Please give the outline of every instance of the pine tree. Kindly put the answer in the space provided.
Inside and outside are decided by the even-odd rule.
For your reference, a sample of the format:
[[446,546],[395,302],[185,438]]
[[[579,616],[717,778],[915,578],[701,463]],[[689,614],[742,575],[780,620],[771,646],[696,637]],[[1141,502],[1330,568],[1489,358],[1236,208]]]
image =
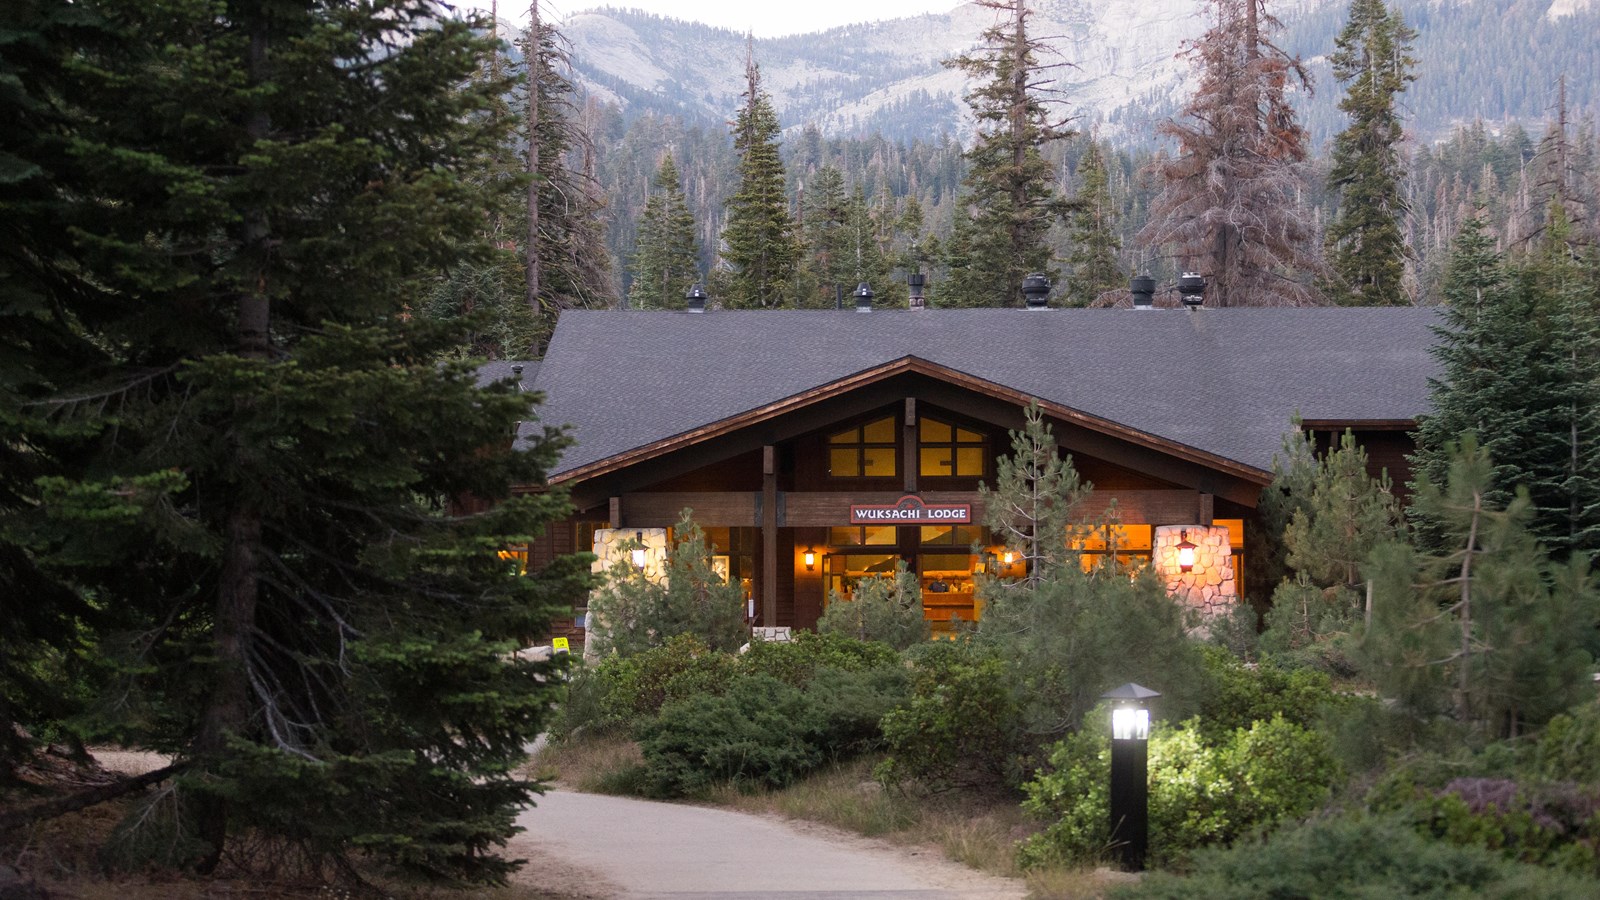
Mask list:
[[571,81],[562,73],[568,68],[555,27],[538,19],[536,1],[531,25],[521,40],[525,64],[522,100],[524,110],[522,140],[527,149],[526,228],[522,242],[528,302],[538,320],[539,344],[546,342],[562,309],[603,308],[613,305],[617,294],[600,216],[605,204],[590,163],[575,163],[574,154],[591,161],[593,150],[587,130],[580,126]]
[[1400,542],[1381,547],[1372,556],[1374,618],[1363,639],[1364,666],[1383,694],[1420,719],[1451,711],[1457,720],[1493,737],[1511,737],[1548,719],[1584,697],[1595,660],[1585,648],[1600,620],[1600,594],[1584,559],[1576,557],[1565,565],[1551,563],[1526,526],[1530,511],[1526,491],[1518,490],[1507,507],[1493,503],[1488,497],[1494,464],[1469,435],[1460,446],[1449,445],[1448,481],[1443,487],[1421,478],[1413,501],[1427,518],[1438,523],[1445,539],[1436,553],[1420,554]]
[[6,238],[0,256],[0,335],[0,444],[0,579],[7,599],[0,602],[0,788],[11,787],[41,740],[69,743],[74,735],[60,725],[81,710],[74,689],[81,683],[77,663],[94,658],[86,627],[100,624],[96,606],[73,585],[70,575],[30,548],[31,514],[41,503],[38,480],[75,471],[93,438],[93,430],[53,417],[47,402],[82,375],[106,365],[107,351],[86,328],[57,313],[57,292],[71,292],[86,307],[110,307],[115,300],[81,273],[73,253],[68,196],[93,191],[95,186],[69,154],[71,118],[60,99],[72,88],[69,61],[79,42],[106,40],[98,21],[83,6],[46,0],[22,0],[8,8],[6,50],[0,57],[0,227]]
[[1305,306],[1321,301],[1310,282],[1324,273],[1309,212],[1302,200],[1301,164],[1307,158],[1307,138],[1288,99],[1288,89],[1294,84],[1310,88],[1302,63],[1275,46],[1269,38],[1282,25],[1265,10],[1264,0],[1209,0],[1216,11],[1216,23],[1188,52],[1201,71],[1198,89],[1183,112],[1183,121],[1166,123],[1160,131],[1179,141],[1178,157],[1159,159],[1154,167],[1165,183],[1138,238],[1148,248],[1168,248],[1186,270],[1197,271],[1208,279],[1207,303],[1220,306]]
[[694,221],[681,186],[680,179],[672,154],[667,153],[654,178],[655,194],[651,196],[640,219],[638,244],[633,259],[633,282],[629,292],[630,303],[636,308],[683,308],[685,294],[691,285],[700,280]]
[[1328,187],[1340,197],[1337,215],[1329,227],[1327,238],[1339,301],[1351,305],[1403,305],[1409,301],[1401,282],[1407,250],[1400,222],[1408,211],[1401,190],[1404,169],[1398,146],[1403,135],[1397,104],[1408,83],[1414,79],[1411,47],[1416,33],[1406,26],[1398,9],[1387,9],[1381,0],[1352,0],[1348,22],[1336,40],[1336,50],[1330,59],[1335,77],[1348,86],[1339,107],[1350,119],[1349,125],[1335,138]]
[[1098,142],[1090,139],[1078,166],[1078,188],[1073,209],[1068,218],[1071,250],[1067,259],[1071,274],[1066,293],[1069,304],[1087,307],[1103,295],[1122,291],[1125,287],[1119,262],[1118,211],[1112,199],[1104,157]]
[[964,212],[958,212],[947,258],[950,270],[949,297],[939,305],[980,306],[1017,306],[1023,279],[1028,273],[1053,271],[1047,233],[1068,209],[1053,180],[1051,166],[1044,160],[1041,148],[1072,133],[1053,121],[1038,91],[1038,79],[1048,67],[1036,59],[1043,42],[1028,35],[1028,0],[977,0],[978,6],[1005,14],[1006,20],[985,31],[979,51],[945,62],[978,82],[966,98],[980,129],[971,149],[963,154],[969,165],[963,184]]
[[803,221],[801,230],[805,259],[805,284],[798,306],[832,308],[840,297],[848,297],[854,288],[845,232],[848,198],[842,172],[834,166],[823,166],[808,180],[803,197]]
[[777,142],[781,130],[770,99],[760,85],[760,72],[752,53],[747,57],[745,102],[738,112],[733,129],[735,150],[740,154],[740,181],[738,191],[727,201],[727,220],[722,236],[724,246],[723,259],[730,268],[721,291],[726,305],[733,308],[769,308],[795,305],[788,290],[799,257],[785,191],[785,176]]
[[[253,859],[322,862],[363,853],[438,879],[496,881],[513,866],[494,855],[538,785],[514,774],[524,746],[546,723],[560,665],[506,659],[507,650],[544,629],[551,609],[583,592],[587,573],[571,559],[523,576],[498,555],[566,514],[560,493],[508,499],[511,483],[539,483],[562,444],[555,432],[530,434],[519,453],[505,437],[531,416],[528,399],[509,384],[478,389],[470,366],[446,361],[461,333],[408,312],[443,268],[492,258],[481,225],[491,198],[476,173],[507,136],[489,109],[506,84],[474,79],[491,49],[470,27],[421,0],[365,5],[238,2],[223,8],[166,0],[92,0],[71,5],[103,23],[105,34],[69,43],[73,64],[50,94],[59,117],[35,137],[61,152],[28,183],[49,250],[25,264],[73,357],[27,364],[26,401],[69,433],[71,453],[30,460],[38,502],[6,509],[3,558],[21,553],[102,612],[89,623],[99,676],[91,726],[132,745],[174,753],[189,775],[137,816],[165,836],[142,847],[207,871],[238,841],[251,841]],[[503,502],[473,516],[451,512],[463,497]]]
[[890,266],[879,240],[880,224],[866,198],[863,188],[857,185],[846,204],[843,234],[843,257],[848,277],[854,285],[865,283],[873,288],[878,305],[887,305],[898,292],[897,287],[890,284]]
[[1376,546],[1400,537],[1400,511],[1386,475],[1376,480],[1368,475],[1368,457],[1348,430],[1337,448],[1330,449],[1319,461],[1299,457],[1311,471],[1286,476],[1285,483],[1302,483],[1303,503],[1293,511],[1284,533],[1288,565],[1295,573],[1294,580],[1284,580],[1274,592],[1264,643],[1270,649],[1294,650],[1351,633],[1362,617],[1362,566]]
[[1035,588],[1059,569],[1077,566],[1077,555],[1069,547],[1084,529],[1083,506],[1092,492],[1092,486],[1081,482],[1070,458],[1062,459],[1054,435],[1036,402],[1026,408],[1024,429],[1012,432],[1012,455],[998,458],[995,487],[980,485],[979,494],[986,525],[992,535],[1021,558],[1026,567],[1025,587]]
[[[1529,528],[1558,555],[1600,549],[1600,394],[1596,360],[1600,355],[1600,302],[1595,286],[1593,260],[1573,259],[1573,247],[1564,240],[1569,227],[1559,206],[1554,206],[1539,254],[1507,267],[1476,220],[1464,222],[1444,285],[1449,304],[1434,353],[1441,363],[1441,378],[1432,385],[1433,414],[1420,422],[1414,466],[1417,475],[1437,483],[1449,467],[1448,445],[1468,433],[1474,433],[1494,462],[1493,479],[1483,490],[1494,505],[1507,506],[1519,486],[1529,491],[1533,519]],[[1424,546],[1437,549],[1441,525],[1415,510],[1412,514]]]

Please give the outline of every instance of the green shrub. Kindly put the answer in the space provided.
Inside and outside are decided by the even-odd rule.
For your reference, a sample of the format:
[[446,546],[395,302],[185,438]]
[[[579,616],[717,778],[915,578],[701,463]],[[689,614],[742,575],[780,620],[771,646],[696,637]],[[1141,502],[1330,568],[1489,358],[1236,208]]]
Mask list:
[[1364,817],[1329,820],[1279,832],[1263,842],[1243,842],[1230,849],[1196,853],[1192,873],[1185,877],[1156,873],[1112,893],[1114,897],[1154,900],[1291,900],[1298,898],[1334,900],[1375,900],[1379,898],[1539,898],[1543,900],[1577,900],[1596,896],[1596,882],[1536,867],[1507,862],[1484,850],[1429,841],[1397,819]]
[[722,695],[698,695],[666,705],[657,717],[641,724],[636,732],[648,768],[644,780],[650,793],[659,796],[695,795],[721,780],[759,787],[784,787],[822,762],[824,756],[813,739],[820,729],[813,704],[802,691],[769,676],[756,675],[737,678]]
[[735,650],[747,640],[748,630],[744,622],[745,603],[740,586],[726,581],[712,569],[711,551],[700,528],[692,521],[690,509],[684,509],[674,531],[676,542],[668,551],[665,576],[657,581],[634,567],[625,559],[618,560],[607,572],[605,581],[589,600],[589,640],[593,651],[602,657],[617,656],[627,657],[661,646],[675,636],[691,634],[713,650]]
[[654,715],[667,703],[703,693],[721,693],[734,676],[738,661],[730,654],[711,651],[696,635],[682,634],[669,639],[664,645],[628,657],[612,656],[602,661],[596,670],[606,686],[603,707],[608,716],[623,722],[632,723]]
[[1200,727],[1209,742],[1219,741],[1238,729],[1281,715],[1285,720],[1306,728],[1314,727],[1328,708],[1348,701],[1334,692],[1329,677],[1323,672],[1308,669],[1286,670],[1268,662],[1247,666],[1231,653],[1221,647],[1203,646],[1200,651],[1204,660],[1208,685],[1199,712]]
[[915,783],[928,790],[1013,787],[1020,781],[1021,714],[1008,669],[1001,659],[967,642],[939,642],[920,647],[914,656],[910,698],[903,706],[884,715],[881,725],[889,756],[875,771],[880,781],[894,786]]
[[860,640],[840,634],[801,631],[795,633],[791,642],[754,641],[739,659],[740,671],[749,674],[765,674],[796,687],[804,687],[819,669],[827,668],[843,671],[863,671],[876,668],[902,668],[901,656],[891,647],[879,642]]
[[900,560],[893,576],[872,576],[858,582],[849,601],[833,592],[827,609],[817,624],[817,633],[842,635],[864,641],[883,642],[900,651],[929,640],[930,626],[924,614],[920,583],[916,574],[908,571],[906,563]]
[[[1309,814],[1327,797],[1337,771],[1321,735],[1277,715],[1236,730],[1219,744],[1208,743],[1196,719],[1175,728],[1153,728],[1149,750],[1151,856],[1157,860],[1179,860],[1200,847],[1230,843],[1269,831],[1284,821]],[[1049,765],[1024,786],[1027,811],[1052,823],[1021,848],[1024,863],[1088,861],[1104,854],[1109,816],[1110,739],[1103,727],[1078,732],[1057,745]]]
[[1175,718],[1195,714],[1206,687],[1199,642],[1187,636],[1185,608],[1169,596],[1160,580],[1148,569],[1132,578],[1110,565],[1087,572],[1075,565],[1062,567],[1033,584],[980,581],[980,595],[990,602],[978,626],[977,639],[1005,661],[1024,709],[1025,730],[1044,743],[1074,732],[1105,691],[1125,682],[1137,682],[1162,692],[1162,712]]
[[1399,816],[1425,835],[1493,850],[1511,859],[1600,875],[1600,707],[1588,702],[1553,718],[1536,736],[1494,742],[1474,750],[1464,746],[1452,752],[1415,753],[1385,773],[1366,794],[1366,806],[1371,811]]
[[805,693],[816,711],[815,739],[825,759],[838,761],[883,749],[885,742],[881,722],[888,713],[902,704],[907,697],[909,676],[905,669],[879,667],[858,671],[827,668],[819,669],[805,688]]

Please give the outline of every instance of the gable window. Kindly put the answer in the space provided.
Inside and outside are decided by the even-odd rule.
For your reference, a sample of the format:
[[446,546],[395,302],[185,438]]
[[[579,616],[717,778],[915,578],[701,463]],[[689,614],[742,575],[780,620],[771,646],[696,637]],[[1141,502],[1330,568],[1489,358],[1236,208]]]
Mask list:
[[923,416],[919,423],[919,475],[931,477],[947,476],[966,477],[984,477],[987,453],[985,436],[980,433]]
[[828,439],[828,472],[831,477],[847,477],[893,478],[898,474],[895,417],[889,416],[831,435]]

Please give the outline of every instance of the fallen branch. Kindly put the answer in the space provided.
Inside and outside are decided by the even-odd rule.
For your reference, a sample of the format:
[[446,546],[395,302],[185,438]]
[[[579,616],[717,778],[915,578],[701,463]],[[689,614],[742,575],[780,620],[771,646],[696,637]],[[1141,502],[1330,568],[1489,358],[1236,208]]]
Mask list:
[[190,767],[190,761],[182,761],[151,772],[77,793],[40,802],[26,808],[0,813],[0,833],[70,813],[109,801],[164,780]]

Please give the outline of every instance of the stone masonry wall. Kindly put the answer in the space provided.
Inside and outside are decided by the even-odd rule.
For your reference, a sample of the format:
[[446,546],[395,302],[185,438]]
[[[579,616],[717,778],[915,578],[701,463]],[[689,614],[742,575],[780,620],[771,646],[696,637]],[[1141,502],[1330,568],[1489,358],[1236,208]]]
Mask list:
[[[1204,622],[1228,614],[1239,597],[1227,527],[1195,525],[1187,526],[1170,525],[1157,527],[1154,536],[1153,561],[1170,594],[1190,608],[1200,613]],[[1185,536],[1196,546],[1194,567],[1187,574],[1181,571],[1178,562],[1178,545]]]

